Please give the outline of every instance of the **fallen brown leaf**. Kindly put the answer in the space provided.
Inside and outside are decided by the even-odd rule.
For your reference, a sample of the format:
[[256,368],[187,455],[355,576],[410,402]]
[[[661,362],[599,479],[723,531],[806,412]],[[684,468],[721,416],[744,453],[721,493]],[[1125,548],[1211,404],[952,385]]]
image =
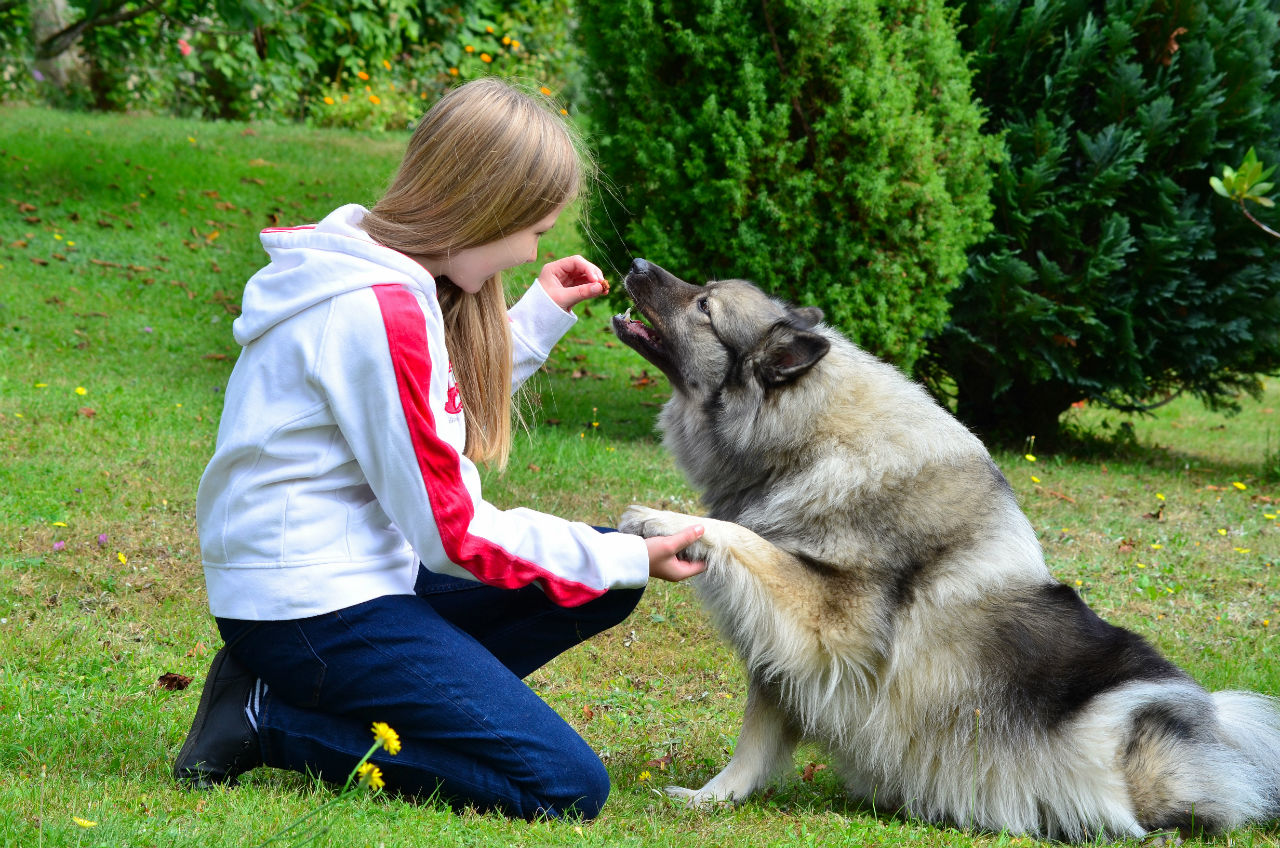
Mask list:
[[192,683],[193,677],[171,672],[166,672],[159,677],[156,684],[159,688],[171,691],[181,691],[186,689]]
[[820,764],[811,762],[804,767],[802,774],[802,779],[806,782],[813,782],[816,772],[824,770],[828,767],[824,764]]

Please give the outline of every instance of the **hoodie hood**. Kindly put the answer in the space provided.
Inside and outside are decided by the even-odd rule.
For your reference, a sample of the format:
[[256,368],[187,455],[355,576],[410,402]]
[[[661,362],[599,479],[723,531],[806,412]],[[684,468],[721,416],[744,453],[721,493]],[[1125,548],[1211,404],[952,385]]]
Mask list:
[[362,205],[350,204],[337,209],[317,224],[291,228],[272,228],[262,231],[261,240],[271,262],[247,281],[242,300],[242,313],[233,323],[233,334],[239,345],[245,346],[277,324],[315,305],[338,295],[377,284],[403,283],[432,296],[429,300],[434,301],[435,283],[428,271],[406,255],[374,242],[359,225],[368,211]]

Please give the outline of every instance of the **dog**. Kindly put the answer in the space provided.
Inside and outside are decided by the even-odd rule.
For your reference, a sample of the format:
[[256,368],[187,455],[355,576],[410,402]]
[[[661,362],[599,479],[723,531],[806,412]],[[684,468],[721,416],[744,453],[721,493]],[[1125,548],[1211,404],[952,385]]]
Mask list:
[[667,535],[700,522],[706,534],[682,555],[708,564],[695,581],[701,599],[745,663],[750,683],[741,732],[729,764],[699,790],[670,786],[667,793],[698,806],[745,799],[792,766],[796,745],[807,738],[826,748],[852,796],[932,822],[1072,841],[1170,831],[1217,833],[1280,816],[1280,716],[1275,699],[1249,692],[1207,692],[1139,635],[1101,620],[1074,590],[1052,578],[1033,529],[982,442],[918,385],[823,323],[820,309],[790,307],[743,279],[690,284],[646,260],[636,259],[623,284],[644,321],[627,312],[612,319],[615,335],[665,374],[674,390],[659,419],[665,445],[702,498],[707,517],[631,506],[618,528],[641,536]]

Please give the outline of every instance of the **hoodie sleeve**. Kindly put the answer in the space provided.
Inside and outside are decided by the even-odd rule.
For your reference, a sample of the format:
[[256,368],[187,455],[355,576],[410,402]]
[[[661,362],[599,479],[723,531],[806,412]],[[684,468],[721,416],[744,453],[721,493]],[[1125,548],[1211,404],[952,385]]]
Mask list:
[[509,311],[513,344],[513,392],[545,362],[554,346],[576,322],[576,316],[557,305],[536,280],[523,296]]
[[576,606],[599,596],[610,588],[643,586],[648,576],[648,553],[641,538],[621,533],[600,533],[587,525],[526,509],[500,510],[481,497],[478,470],[452,443],[461,444],[462,421],[448,412],[447,380],[433,379],[433,372],[449,367],[444,350],[428,331],[425,315],[415,296],[401,285],[382,285],[348,296],[362,298],[357,305],[335,303],[316,379],[322,382],[334,416],[380,507],[407,539],[423,563],[432,570],[469,576],[487,584],[510,589],[536,583],[557,605]]

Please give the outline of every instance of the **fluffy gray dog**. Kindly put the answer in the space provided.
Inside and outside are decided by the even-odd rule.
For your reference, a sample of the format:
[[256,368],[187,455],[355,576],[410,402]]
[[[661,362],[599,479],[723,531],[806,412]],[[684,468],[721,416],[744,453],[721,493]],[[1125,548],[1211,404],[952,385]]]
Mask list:
[[700,789],[669,788],[694,804],[744,799],[790,766],[799,740],[825,745],[853,795],[933,821],[1070,840],[1143,835],[1160,829],[1219,832],[1280,816],[1280,713],[1270,697],[1246,692],[1209,693],[1139,636],[1102,620],[1046,567],[1035,533],[982,443],[917,385],[821,323],[819,310],[790,308],[740,279],[690,285],[645,260],[636,260],[624,284],[648,325],[623,314],[613,319],[616,335],[666,374],[674,391],[660,418],[666,445],[703,499],[709,519],[633,506],[622,517],[621,530],[645,535],[670,534],[697,522],[708,529],[688,555],[709,563],[697,581],[700,595],[746,664],[751,680],[741,735],[729,765]]

